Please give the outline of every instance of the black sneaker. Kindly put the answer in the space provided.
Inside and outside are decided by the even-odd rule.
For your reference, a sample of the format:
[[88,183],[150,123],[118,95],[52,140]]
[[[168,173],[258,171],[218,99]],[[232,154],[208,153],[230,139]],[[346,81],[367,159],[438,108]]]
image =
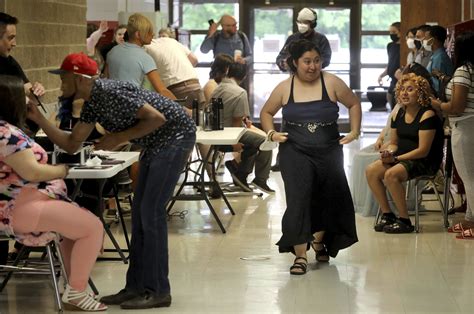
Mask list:
[[395,234],[406,233],[410,233],[414,231],[414,226],[410,224],[410,225],[407,224],[403,222],[399,219],[397,219],[393,224],[387,225],[383,228],[384,233]]
[[397,220],[395,216],[383,214],[379,222],[374,226],[374,230],[377,232],[381,232],[385,230],[384,229],[385,226],[393,224]]
[[261,190],[267,193],[275,193],[275,190],[271,189],[267,184],[265,181],[262,181],[255,179],[252,182],[253,186],[254,185]]
[[230,173],[232,177],[233,181],[235,185],[240,187],[244,192],[252,192],[252,190],[249,186],[246,180],[245,176],[239,174],[235,165],[233,161],[226,161],[225,164],[226,167]]

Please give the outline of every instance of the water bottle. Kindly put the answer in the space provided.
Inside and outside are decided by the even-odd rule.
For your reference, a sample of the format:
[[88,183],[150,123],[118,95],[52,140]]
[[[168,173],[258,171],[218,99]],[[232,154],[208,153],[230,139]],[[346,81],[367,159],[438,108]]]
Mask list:
[[212,97],[211,108],[212,106],[213,118],[212,124],[213,130],[219,130],[220,120],[219,109],[218,104],[219,106],[218,99]]
[[213,119],[213,115],[211,110],[211,106],[208,106],[205,111],[204,114],[204,125],[203,127],[204,131],[212,131]]
[[195,122],[196,126],[199,126],[199,104],[197,99],[194,99],[192,103],[192,117]]
[[224,110],[223,106],[224,106],[222,98],[218,98],[218,111],[219,121],[218,128],[219,130],[223,130],[224,128]]

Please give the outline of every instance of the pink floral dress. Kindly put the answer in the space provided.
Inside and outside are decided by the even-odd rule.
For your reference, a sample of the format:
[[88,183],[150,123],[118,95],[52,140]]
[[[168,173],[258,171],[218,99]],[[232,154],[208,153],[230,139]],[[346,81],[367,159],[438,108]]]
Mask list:
[[31,149],[39,163],[46,164],[48,159],[46,151],[25,134],[22,130],[10,124],[3,120],[0,120],[0,230],[8,235],[13,237],[18,241],[28,246],[42,246],[54,239],[55,234],[51,232],[43,232],[24,234],[15,234],[12,227],[12,218],[15,207],[15,200],[21,192],[22,188],[27,187],[36,189],[54,199],[65,200],[70,201],[67,196],[67,190],[64,181],[60,179],[36,183],[27,181],[19,176],[11,167],[4,163],[4,159],[8,156],[17,152],[27,149]]

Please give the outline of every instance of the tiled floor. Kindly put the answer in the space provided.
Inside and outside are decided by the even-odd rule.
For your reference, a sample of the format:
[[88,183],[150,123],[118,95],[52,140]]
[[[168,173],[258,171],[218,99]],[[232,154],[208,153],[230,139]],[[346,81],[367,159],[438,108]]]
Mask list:
[[[373,218],[357,217],[359,242],[350,248],[343,251],[328,264],[317,264],[314,260],[314,253],[310,252],[309,272],[303,276],[290,276],[289,271],[293,258],[290,254],[279,254],[275,245],[280,236],[281,229],[280,225],[285,206],[282,180],[279,173],[271,173],[270,184],[277,189],[276,195],[266,195],[262,198],[240,197],[230,198],[237,215],[231,216],[222,200],[212,200],[228,232],[222,234],[204,203],[181,202],[176,205],[177,210],[189,210],[184,219],[173,217],[169,224],[170,269],[173,303],[170,308],[138,311],[140,313],[474,313],[474,301],[472,287],[474,280],[474,241],[458,240],[442,228],[441,213],[431,213],[421,216],[422,231],[418,234],[392,235],[372,231]],[[0,313],[54,313],[55,306],[49,281],[42,277],[15,277],[0,296]],[[123,287],[127,266],[120,262],[99,261],[94,269],[93,278],[102,295],[114,293]],[[361,146],[374,141],[374,137],[366,135],[361,141],[349,145],[345,149],[347,171],[350,175],[351,156]],[[108,313],[129,313],[116,306],[110,306]],[[120,232],[116,230],[117,237],[122,238]]]

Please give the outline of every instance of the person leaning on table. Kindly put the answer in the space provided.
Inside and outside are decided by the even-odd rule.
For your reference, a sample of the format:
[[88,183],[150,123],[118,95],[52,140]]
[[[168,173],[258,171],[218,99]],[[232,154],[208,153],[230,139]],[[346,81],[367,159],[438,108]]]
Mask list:
[[92,131],[97,122],[109,132],[95,143],[95,149],[111,150],[123,143],[129,141],[142,146],[139,175],[132,211],[132,235],[130,251],[130,262],[127,274],[125,288],[116,294],[101,298],[102,303],[120,305],[125,309],[139,309],[170,306],[171,302],[170,287],[168,276],[168,256],[167,215],[165,207],[174,190],[180,174],[194,146],[196,127],[193,121],[179,104],[157,93],[145,90],[129,82],[99,79],[97,75],[97,64],[83,53],[72,53],[65,58],[60,69],[50,72],[61,75],[61,89],[65,98],[75,95],[85,100],[81,113],[80,120],[69,133],[60,130],[40,113],[35,106],[30,106],[30,118],[38,124],[55,144],[70,153],[75,152]]

